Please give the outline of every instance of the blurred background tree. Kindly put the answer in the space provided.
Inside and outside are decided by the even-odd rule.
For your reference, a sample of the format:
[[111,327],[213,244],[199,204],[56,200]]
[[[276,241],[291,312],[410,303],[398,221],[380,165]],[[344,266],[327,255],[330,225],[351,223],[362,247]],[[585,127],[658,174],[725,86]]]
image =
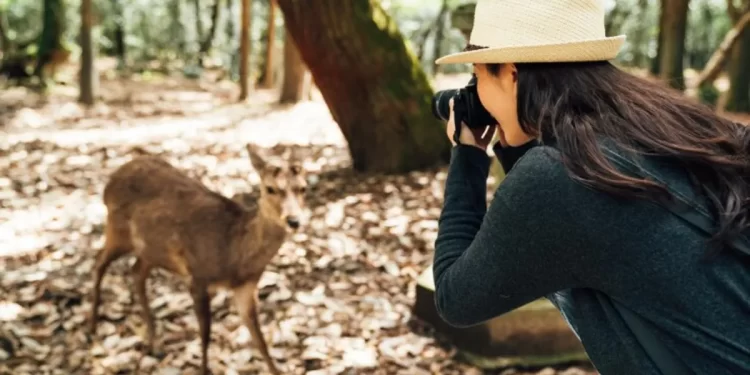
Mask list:
[[[281,102],[290,103],[311,98],[312,86],[319,90],[348,140],[357,170],[404,171],[429,165],[431,160],[445,159],[447,146],[429,112],[429,100],[436,78],[468,73],[470,67],[462,65],[436,66],[433,61],[439,56],[461,50],[467,41],[455,22],[472,23],[472,0],[354,0],[345,3],[324,1],[311,5],[299,0],[191,0],[90,0],[91,6],[84,6],[89,0],[0,0],[0,47],[3,53],[0,74],[14,82],[45,85],[50,82],[73,84],[79,80],[83,102],[92,103],[96,100],[96,76],[111,73],[105,69],[97,73],[96,66],[109,58],[117,63],[115,70],[120,76],[180,74],[191,79],[229,80],[240,86],[240,101],[256,88],[277,90]],[[750,0],[606,0],[606,28],[608,35],[625,34],[629,38],[615,63],[633,73],[659,80],[679,90],[687,89],[719,111],[750,112],[750,32],[743,19],[750,11]],[[79,78],[57,74],[59,66],[78,63]],[[373,94],[357,98],[363,87]],[[91,25],[82,27],[81,19],[91,19]],[[732,29],[736,35],[726,40]]]

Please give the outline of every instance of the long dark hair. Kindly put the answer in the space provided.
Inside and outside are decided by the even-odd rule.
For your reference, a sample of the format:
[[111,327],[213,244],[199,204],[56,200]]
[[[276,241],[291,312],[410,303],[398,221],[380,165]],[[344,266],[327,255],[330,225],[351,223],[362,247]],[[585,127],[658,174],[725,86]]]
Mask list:
[[[622,173],[609,163],[596,140],[602,137],[611,140],[616,147],[643,155],[651,155],[672,160],[685,169],[691,178],[693,184],[709,201],[718,226],[711,240],[715,250],[719,250],[750,226],[750,130],[718,115],[710,108],[685,97],[680,93],[663,85],[630,75],[607,62],[584,62],[580,63],[536,63],[518,64],[518,109],[521,126],[525,132],[553,139],[572,178],[593,188],[620,196],[652,199],[668,193],[664,186],[652,181],[633,178]],[[499,65],[489,66],[490,72],[498,72]]]

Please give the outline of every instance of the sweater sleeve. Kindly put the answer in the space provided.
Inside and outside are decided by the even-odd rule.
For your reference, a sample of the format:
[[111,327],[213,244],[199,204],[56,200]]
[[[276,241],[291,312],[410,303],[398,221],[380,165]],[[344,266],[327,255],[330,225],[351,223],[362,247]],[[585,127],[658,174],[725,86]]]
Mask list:
[[574,221],[564,209],[556,186],[567,176],[539,147],[531,150],[518,163],[496,191],[490,207],[486,206],[486,181],[490,160],[481,149],[459,145],[453,149],[445,190],[444,205],[440,218],[433,267],[437,311],[448,324],[460,327],[475,325],[553,292],[577,286],[576,267],[581,263],[573,241],[575,235]]

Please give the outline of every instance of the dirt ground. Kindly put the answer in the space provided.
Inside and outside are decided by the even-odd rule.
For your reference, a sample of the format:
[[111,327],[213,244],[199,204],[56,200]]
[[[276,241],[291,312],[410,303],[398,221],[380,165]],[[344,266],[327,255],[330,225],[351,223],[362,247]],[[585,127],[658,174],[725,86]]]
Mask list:
[[[350,161],[343,138],[321,98],[291,106],[278,106],[274,90],[256,91],[247,103],[235,103],[235,85],[177,78],[126,80],[103,78],[101,88],[102,100],[90,109],[76,104],[76,87],[58,86],[45,101],[24,88],[0,91],[0,268],[0,374],[167,374],[194,373],[200,361],[200,342],[191,299],[183,282],[166,272],[153,272],[147,288],[157,325],[157,341],[165,354],[156,358],[142,353],[144,327],[131,292],[130,259],[117,260],[103,281],[99,331],[90,343],[84,327],[89,315],[94,254],[102,246],[104,209],[100,196],[108,174],[131,157],[135,145],[161,155],[224,195],[252,191],[256,177],[245,155],[244,146],[247,141],[265,146],[268,157],[278,158],[288,146],[302,150],[307,168],[321,177],[306,199],[312,215],[309,224],[285,244],[269,266],[262,280],[260,313],[262,326],[276,361],[291,374],[480,374],[479,370],[453,359],[456,350],[411,316],[417,275],[430,264],[441,204],[445,169],[412,173],[404,176],[353,175],[349,169]],[[253,374],[267,371],[258,352],[250,347],[248,330],[241,325],[228,293],[219,293],[212,299],[213,322],[209,364],[216,374]],[[593,374],[592,370],[574,367],[558,369],[504,369],[498,374]],[[466,83],[466,76],[442,78],[438,87],[453,87]]]

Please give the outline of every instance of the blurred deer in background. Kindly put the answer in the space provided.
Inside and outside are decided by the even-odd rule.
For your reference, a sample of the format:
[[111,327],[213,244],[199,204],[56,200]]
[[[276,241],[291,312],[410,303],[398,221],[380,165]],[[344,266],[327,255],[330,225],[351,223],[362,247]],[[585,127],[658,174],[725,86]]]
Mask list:
[[255,147],[248,145],[247,149],[252,164],[261,177],[260,195],[255,205],[247,206],[214,192],[157,156],[139,156],[117,169],[106,186],[103,195],[108,214],[105,233],[105,243],[96,260],[90,329],[93,336],[96,330],[101,280],[111,262],[127,254],[133,254],[137,259],[133,266],[135,289],[147,328],[146,350],[153,351],[155,329],[146,293],[146,281],[152,267],[162,268],[187,278],[200,330],[202,346],[201,374],[208,373],[207,356],[211,326],[210,297],[218,287],[232,290],[236,307],[272,374],[280,374],[268,351],[258,320],[258,283],[265,268],[285,241],[287,233],[299,227],[304,210],[304,196],[307,184],[304,170],[296,159],[285,165],[268,164],[258,153]]

